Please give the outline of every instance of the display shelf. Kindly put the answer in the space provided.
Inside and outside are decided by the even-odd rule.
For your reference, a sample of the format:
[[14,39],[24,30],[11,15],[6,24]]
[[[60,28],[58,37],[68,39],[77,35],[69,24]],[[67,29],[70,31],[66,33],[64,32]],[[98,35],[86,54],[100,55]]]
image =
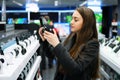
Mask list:
[[108,80],[110,80],[110,76],[106,73],[102,67],[100,67],[100,73]]
[[6,67],[4,69],[2,74],[0,74],[0,80],[17,80],[17,79],[24,68],[28,62],[34,54],[40,45],[38,40],[36,40],[32,42],[30,46],[28,46],[27,51],[25,55],[20,55],[22,56],[17,57],[14,63],[15,64],[9,65]]
[[[112,51],[107,48],[107,47],[103,49],[100,49],[100,59],[110,66],[113,70],[115,70],[119,75],[120,73],[120,56],[117,55],[120,54],[120,53],[117,54],[113,52],[109,52]],[[102,46],[101,45],[101,47],[102,47]]]
[[98,33],[98,39],[104,39],[105,37],[105,35],[101,33]]
[[35,61],[29,73],[28,74],[26,79],[24,80],[33,80],[36,73],[40,65],[41,59],[41,58],[42,57],[38,56]]
[[2,41],[0,42],[5,42],[3,41],[13,38],[18,35],[24,33],[28,31],[29,30],[13,30],[11,31],[6,31],[8,32],[2,31],[0,33],[0,38]]

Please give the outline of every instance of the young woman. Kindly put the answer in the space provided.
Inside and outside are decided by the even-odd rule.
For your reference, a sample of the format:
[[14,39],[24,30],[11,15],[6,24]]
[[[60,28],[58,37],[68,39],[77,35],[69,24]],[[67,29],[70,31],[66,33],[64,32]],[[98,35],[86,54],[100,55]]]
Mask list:
[[58,63],[58,65],[54,80],[94,80],[98,78],[99,76],[99,47],[98,36],[96,26],[96,21],[94,13],[92,10],[86,7],[78,7],[74,12],[72,16],[71,25],[71,33],[66,39],[62,45],[57,37],[55,30],[54,31],[53,29],[54,33],[49,33],[51,32],[45,31],[42,35],[41,30],[42,32],[42,28],[39,29],[39,33],[43,41],[46,40],[54,47],[53,51],[55,56],[56,56]]

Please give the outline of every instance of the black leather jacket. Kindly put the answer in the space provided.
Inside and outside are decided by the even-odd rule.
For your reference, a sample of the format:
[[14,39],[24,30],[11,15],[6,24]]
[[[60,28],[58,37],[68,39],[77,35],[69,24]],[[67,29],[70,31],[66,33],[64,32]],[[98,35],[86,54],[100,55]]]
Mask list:
[[[99,42],[96,40],[91,40],[87,42],[82,49],[82,53],[78,55],[77,59],[75,60],[73,60],[69,54],[69,53],[65,47],[64,48],[62,44],[58,44],[54,49],[54,52],[56,56],[58,61],[63,67],[67,73],[65,74],[63,74],[58,71],[58,69],[57,69],[54,80],[91,80],[92,72],[97,64],[97,60],[99,53]],[[82,58],[81,56],[82,54]]]

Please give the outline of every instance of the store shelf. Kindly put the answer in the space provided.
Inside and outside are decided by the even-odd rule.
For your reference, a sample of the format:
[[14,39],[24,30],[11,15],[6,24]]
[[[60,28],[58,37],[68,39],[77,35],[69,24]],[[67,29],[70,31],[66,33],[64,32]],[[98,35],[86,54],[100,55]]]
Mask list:
[[[120,56],[117,55],[120,54],[120,53],[116,54],[113,52],[112,53],[110,49],[106,47],[106,48],[103,49],[103,47],[100,51],[100,59],[110,66],[113,70],[115,70],[119,75],[120,73]],[[102,47],[102,46],[101,45],[101,47]]]
[[14,64],[13,65],[9,65],[6,67],[4,69],[2,74],[0,74],[0,80],[17,80],[17,79],[24,68],[30,59],[34,54],[40,45],[38,40],[34,40],[36,41],[32,42],[30,46],[28,46],[27,51],[25,55],[22,55],[16,58]]
[[100,73],[106,78],[104,79],[110,80],[110,76],[106,73],[102,67],[100,67]]
[[39,67],[41,61],[41,57],[39,56],[38,56],[35,61],[35,62],[32,67],[30,71],[27,76],[26,80],[33,80],[36,73]]
[[4,42],[9,39],[16,38],[14,37],[20,34],[25,33],[29,30],[13,30],[11,31],[6,31],[8,32],[2,31],[0,32],[0,36],[1,42]]

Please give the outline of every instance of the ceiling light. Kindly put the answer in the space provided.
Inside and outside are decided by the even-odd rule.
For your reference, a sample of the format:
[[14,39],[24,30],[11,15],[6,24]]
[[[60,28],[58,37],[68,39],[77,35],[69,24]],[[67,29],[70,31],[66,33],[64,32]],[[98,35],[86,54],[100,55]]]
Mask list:
[[40,0],[35,0],[37,2]]
[[14,0],[13,0],[13,4],[14,3],[20,6],[22,6],[24,5],[20,3]]
[[88,6],[101,6],[101,1],[99,1],[93,0],[95,1],[91,0],[93,1],[89,0],[88,0],[88,4],[87,2]]
[[56,6],[58,6],[58,1],[56,0],[54,2],[55,7]]
[[83,6],[87,4],[87,1],[84,1],[84,2],[79,5],[79,6]]
[[26,6],[26,11],[37,12],[39,11],[39,7],[38,4],[34,3],[27,3]]

